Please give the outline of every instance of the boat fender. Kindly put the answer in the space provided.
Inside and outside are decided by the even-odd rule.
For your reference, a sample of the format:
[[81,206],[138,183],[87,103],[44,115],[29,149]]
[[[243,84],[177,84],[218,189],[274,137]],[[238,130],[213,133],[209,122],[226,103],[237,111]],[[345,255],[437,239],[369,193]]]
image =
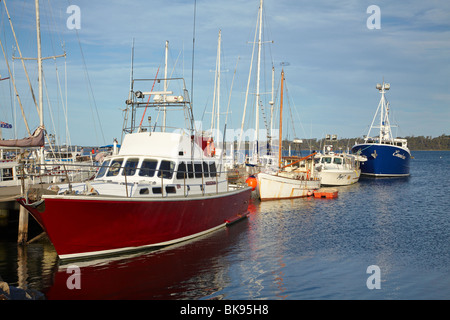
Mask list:
[[247,185],[250,187],[252,187],[252,191],[254,191],[256,189],[257,185],[257,181],[256,177],[252,175],[253,176],[249,176],[246,180]]

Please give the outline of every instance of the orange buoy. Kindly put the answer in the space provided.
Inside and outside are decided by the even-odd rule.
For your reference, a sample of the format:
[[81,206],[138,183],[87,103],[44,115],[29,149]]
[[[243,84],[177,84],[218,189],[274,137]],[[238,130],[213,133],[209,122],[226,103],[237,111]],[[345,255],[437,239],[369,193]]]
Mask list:
[[257,181],[256,177],[253,176],[249,176],[246,180],[247,185],[250,187],[252,187],[252,191],[254,191],[256,189],[257,185]]

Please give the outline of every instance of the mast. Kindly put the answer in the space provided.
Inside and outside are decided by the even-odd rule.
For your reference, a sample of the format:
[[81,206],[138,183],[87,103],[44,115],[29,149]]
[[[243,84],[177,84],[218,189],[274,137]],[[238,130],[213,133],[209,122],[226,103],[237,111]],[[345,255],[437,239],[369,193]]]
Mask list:
[[259,33],[258,42],[257,73],[256,99],[256,105],[255,103],[256,109],[255,139],[256,145],[256,156],[257,164],[259,161],[259,112],[260,90],[260,80],[261,58],[262,36],[262,18],[263,4],[263,0],[260,0],[259,17]]
[[272,152],[272,147],[273,129],[273,121],[274,103],[274,83],[275,69],[273,65],[272,68],[272,81],[271,100],[269,101],[270,107],[270,115],[271,113],[270,120],[270,139],[269,144],[270,152]]
[[221,30],[219,30],[218,37],[217,54],[216,61],[215,80],[215,84],[213,98],[213,104],[211,120],[211,130],[212,134],[217,133],[217,139],[219,138],[220,124],[220,90],[221,68]]
[[282,68],[281,77],[281,84],[280,107],[280,115],[279,134],[279,153],[278,157],[279,167],[280,169],[282,166],[282,119],[283,105],[283,101],[284,81],[284,71]]
[[[168,51],[169,41],[166,40],[165,49],[165,65],[164,84],[164,92],[167,92],[167,77],[168,59]],[[166,94],[164,94],[163,97],[164,101],[163,116],[163,132],[165,132],[166,128]]]
[[[384,82],[384,79],[382,83],[383,84],[377,83],[376,88],[381,94],[381,98],[374,116],[367,135],[365,141],[367,142],[370,137],[370,132],[371,134],[372,129],[379,128],[379,139],[380,143],[383,141],[387,141],[391,142],[393,139],[391,131],[391,127],[389,119],[389,103],[385,97],[385,92],[390,89],[390,84]],[[380,114],[380,119],[379,126],[373,126],[377,118],[378,114]]]
[[216,122],[217,130],[217,140],[219,139],[220,123],[220,91],[221,71],[221,30],[219,30],[218,43],[218,57],[217,85],[217,124]]
[[[43,113],[43,78],[42,63],[41,40],[40,23],[39,0],[35,0],[36,14],[36,18],[37,40],[37,49],[38,51],[37,56],[38,68],[39,100],[39,115],[40,125],[43,129],[44,124]],[[39,155],[41,163],[45,162],[44,161],[44,147],[41,147],[39,151]]]

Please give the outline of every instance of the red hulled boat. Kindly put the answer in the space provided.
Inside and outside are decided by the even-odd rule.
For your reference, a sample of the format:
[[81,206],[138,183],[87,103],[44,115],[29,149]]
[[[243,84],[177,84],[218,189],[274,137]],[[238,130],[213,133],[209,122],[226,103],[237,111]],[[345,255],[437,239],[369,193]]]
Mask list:
[[[125,137],[119,151],[105,158],[94,179],[83,183],[60,185],[44,192],[39,191],[40,196],[32,198],[28,195],[17,200],[36,218],[46,232],[61,259],[74,259],[133,250],[141,248],[163,246],[190,239],[225,226],[247,216],[251,190],[248,186],[229,186],[221,161],[221,156],[216,154],[209,134],[194,131],[192,109],[183,78],[170,79],[166,77],[159,79],[132,79],[131,92],[126,106],[132,111],[131,125],[124,129]],[[163,126],[152,125],[150,116],[148,126],[135,126],[136,111],[141,106],[164,114]],[[172,107],[183,110],[188,128],[171,132],[165,123],[166,111]],[[149,81],[154,84],[164,83],[164,90],[145,92],[133,90],[134,85],[139,84],[145,90]],[[183,95],[175,96],[168,90],[168,86],[183,87]],[[181,85],[175,85],[175,81],[181,81]]]

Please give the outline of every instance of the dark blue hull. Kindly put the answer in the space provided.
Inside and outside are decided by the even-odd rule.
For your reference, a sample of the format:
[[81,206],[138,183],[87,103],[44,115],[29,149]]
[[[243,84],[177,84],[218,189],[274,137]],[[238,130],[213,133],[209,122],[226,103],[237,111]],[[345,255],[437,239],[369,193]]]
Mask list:
[[361,174],[375,176],[409,176],[410,159],[411,155],[408,149],[386,144],[369,143],[367,144],[360,144],[353,146],[352,151],[355,155],[359,150],[361,154],[367,157],[367,161],[361,163]]

